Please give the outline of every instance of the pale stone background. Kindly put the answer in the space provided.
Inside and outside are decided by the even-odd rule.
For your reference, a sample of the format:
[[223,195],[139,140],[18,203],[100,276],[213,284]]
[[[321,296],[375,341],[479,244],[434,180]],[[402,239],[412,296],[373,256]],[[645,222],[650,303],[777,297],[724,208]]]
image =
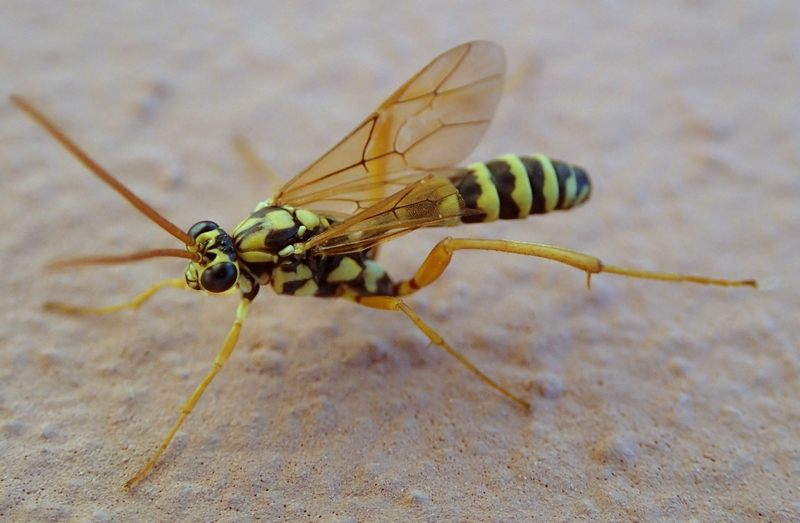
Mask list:
[[178,245],[92,176],[7,101],[0,101],[0,268],[0,519],[12,521],[771,521],[796,521],[800,512],[800,277],[800,3],[795,0],[436,2],[3,2],[0,6],[0,93],[23,93],[55,119],[100,162],[181,227],[209,218],[231,228],[270,190],[265,182],[246,168],[229,143],[244,134],[286,179],[337,141],[408,77],[442,51],[473,38],[500,42],[509,54],[509,85],[494,124],[472,159],[487,159],[502,152],[542,152],[586,166],[596,184],[592,202],[580,210],[515,222],[420,232],[386,246],[382,255],[394,276],[407,277],[444,233],[550,243],[598,255],[610,263],[766,281],[768,291],[729,290],[597,276],[587,292],[582,273],[551,263],[492,253],[461,253],[439,283],[409,301],[417,311],[486,372],[533,403],[528,415],[480,382],[411,327],[407,319],[334,301],[276,297],[266,288],[254,305],[238,348],[151,475],[130,494],[120,487],[149,457],[177,415],[178,408],[208,369],[234,315],[236,297],[206,298],[175,290],[164,292],[135,316],[77,317],[43,312],[40,305],[49,298],[92,306],[114,303],[184,269],[180,260],[48,274],[41,267],[54,257]]

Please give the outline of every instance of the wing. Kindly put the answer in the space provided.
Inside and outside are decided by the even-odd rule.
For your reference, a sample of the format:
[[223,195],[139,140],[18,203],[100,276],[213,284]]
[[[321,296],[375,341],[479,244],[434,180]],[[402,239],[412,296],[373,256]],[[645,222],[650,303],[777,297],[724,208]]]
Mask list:
[[368,118],[336,146],[282,187],[273,198],[275,204],[302,207],[338,215],[351,215],[368,208],[413,182],[425,177],[427,173],[413,172],[443,168],[460,162],[474,149],[488,127],[502,94],[506,66],[504,50],[499,45],[485,41],[475,41],[458,46],[442,54],[396,91]]
[[334,255],[362,251],[422,227],[447,225],[450,221],[473,211],[466,208],[464,201],[457,189],[447,178],[428,175],[365,210],[333,226],[322,233],[311,238],[305,245],[305,249],[316,254]]

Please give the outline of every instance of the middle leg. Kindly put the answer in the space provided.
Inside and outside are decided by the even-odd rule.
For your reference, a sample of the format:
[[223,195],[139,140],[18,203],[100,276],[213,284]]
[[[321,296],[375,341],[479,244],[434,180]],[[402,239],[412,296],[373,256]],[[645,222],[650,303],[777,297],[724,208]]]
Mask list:
[[404,313],[430,340],[434,344],[443,348],[476,375],[489,385],[507,397],[523,406],[526,410],[530,410],[530,404],[526,401],[513,394],[490,378],[481,371],[466,358],[453,348],[434,330],[428,325],[400,298],[388,296],[372,296],[352,295],[344,294],[343,297],[366,307],[382,310],[400,311]]

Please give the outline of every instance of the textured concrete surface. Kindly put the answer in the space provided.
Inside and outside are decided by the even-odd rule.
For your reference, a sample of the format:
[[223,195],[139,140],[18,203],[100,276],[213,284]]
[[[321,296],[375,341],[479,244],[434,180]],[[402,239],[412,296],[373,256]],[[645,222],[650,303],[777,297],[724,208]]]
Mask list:
[[183,274],[179,259],[49,274],[41,266],[63,256],[180,246],[92,176],[7,101],[0,101],[0,305],[0,519],[11,521],[458,521],[797,521],[800,516],[800,278],[800,4],[796,0],[685,2],[422,2],[169,2],[97,3],[7,2],[0,5],[0,92],[25,94],[125,183],[182,228],[204,218],[232,227],[271,189],[232,151],[231,138],[244,134],[287,180],[348,132],[385,97],[436,54],[476,37],[498,41],[508,52],[510,82],[494,123],[472,160],[507,152],[542,152],[586,166],[596,184],[592,201],[581,209],[518,222],[419,232],[386,246],[382,256],[394,276],[408,276],[444,233],[550,243],[593,254],[615,264],[765,281],[768,290],[730,290],[597,276],[588,292],[581,273],[556,264],[491,253],[460,254],[440,282],[408,302],[481,369],[534,404],[531,414],[520,411],[423,338],[404,317],[333,301],[278,297],[265,290],[254,303],[238,348],[152,473],[130,493],[120,487],[149,457],[208,368],[234,316],[236,297],[205,298],[177,290],[166,291],[135,315],[71,316],[44,312],[41,303],[53,299],[83,305],[115,304],[161,279]]

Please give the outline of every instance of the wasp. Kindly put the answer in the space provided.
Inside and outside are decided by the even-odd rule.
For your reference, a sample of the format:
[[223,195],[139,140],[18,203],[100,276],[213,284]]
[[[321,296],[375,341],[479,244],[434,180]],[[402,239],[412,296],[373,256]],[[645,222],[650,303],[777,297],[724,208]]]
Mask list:
[[189,260],[183,277],[160,282],[127,303],[97,310],[50,303],[49,308],[82,313],[105,314],[125,308],[136,309],[164,287],[188,288],[212,295],[239,291],[240,299],[234,322],[209,371],[181,409],[179,417],[148,463],[124,485],[128,488],[142,480],[155,464],[235,347],[250,305],[264,285],[283,295],[341,298],[369,308],[404,313],[434,345],[441,347],[494,389],[528,410],[529,403],[495,382],[454,349],[402,299],[435,282],[443,273],[457,250],[487,250],[531,256],[559,262],[586,272],[589,285],[593,274],[608,273],[644,279],[717,285],[758,287],[755,280],[736,281],[610,266],[592,256],[553,246],[506,240],[444,238],[433,248],[411,279],[393,280],[376,260],[377,246],[420,228],[524,218],[530,215],[571,209],[588,201],[592,186],[585,169],[542,155],[505,155],[488,162],[456,167],[475,147],[490,124],[501,97],[506,69],[504,48],[487,40],[462,44],[440,55],[404,84],[337,145],[262,202],[229,234],[214,221],[198,221],[185,232],[145,203],[84,152],[57,127],[19,95],[10,100],[46,130],[92,172],[146,216],[185,245],[185,249],[160,249],[121,255],[85,257],[54,262],[59,267],[132,262],[159,257],[177,257]]

